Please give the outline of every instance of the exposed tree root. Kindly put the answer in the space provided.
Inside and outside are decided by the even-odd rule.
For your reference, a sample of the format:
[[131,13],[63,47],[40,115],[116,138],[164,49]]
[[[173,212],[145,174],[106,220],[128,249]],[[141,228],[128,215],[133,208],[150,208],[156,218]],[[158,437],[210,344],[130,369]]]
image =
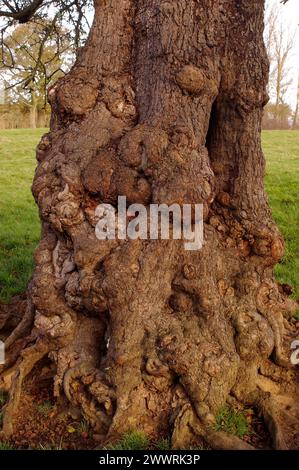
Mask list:
[[21,353],[21,357],[16,369],[9,392],[9,398],[7,403],[5,406],[3,416],[3,425],[2,432],[5,437],[9,437],[13,434],[14,426],[14,420],[17,414],[23,381],[33,368],[37,362],[45,356],[49,352],[49,347],[46,341],[39,341],[35,344],[27,348]]
[[200,420],[190,405],[191,404],[185,404],[182,408],[177,416],[174,424],[174,428],[172,436],[172,448],[177,449],[186,449],[191,445],[189,444],[199,438],[203,439],[213,450],[254,450],[254,447],[245,442],[236,436],[227,433],[222,431],[215,430],[215,418],[211,415],[204,421]]
[[255,450],[255,448],[249,444],[248,444],[236,436],[232,435],[221,431],[207,430],[204,436],[205,441],[210,445],[212,449],[217,450]]
[[256,402],[256,405],[262,416],[267,426],[273,441],[273,447],[278,450],[298,449],[299,445],[299,407],[297,402],[293,399],[291,395],[282,395],[265,393],[261,393]]
[[22,319],[27,306],[26,294],[22,294],[14,297],[9,304],[0,304],[0,331],[8,332],[13,330],[18,324]]
[[5,370],[1,372],[0,379],[0,390],[5,392],[9,392],[10,389],[12,384],[13,378],[16,373],[18,368],[19,362],[14,362],[14,364],[10,367],[6,368]]
[[10,349],[6,355],[5,360],[5,364],[1,366],[0,371],[0,390],[8,391],[10,387],[12,382],[12,378],[17,368],[21,358],[22,351],[26,349],[27,345],[31,343],[30,338],[27,337],[22,340],[17,341],[14,345],[14,347]]
[[85,419],[89,422],[95,431],[102,433],[104,437],[110,426],[114,410],[113,402],[115,399],[115,394],[110,386],[103,382],[104,376],[94,366],[92,362],[86,361],[78,364],[73,368],[68,370],[65,374],[63,383],[64,391],[70,403],[79,406]]
[[271,398],[268,397],[260,399],[257,403],[258,408],[260,411],[264,419],[269,431],[273,441],[274,448],[278,450],[287,450],[286,442],[284,438],[283,433],[280,427],[278,417],[278,411],[275,407],[273,402]]
[[82,362],[70,369],[65,373],[63,381],[63,386],[64,392],[69,401],[72,402],[72,396],[71,389],[72,381],[85,375],[91,374],[95,371],[94,364],[86,361],[87,362]]
[[34,316],[35,310],[33,305],[31,301],[29,299],[27,302],[27,307],[24,315],[21,321],[20,322],[8,337],[5,341],[5,346],[7,349],[18,339],[22,337],[29,332],[34,320]]
[[29,337],[25,337],[23,338],[18,340],[14,343],[13,347],[6,351],[5,358],[5,364],[0,365],[0,382],[3,375],[8,369],[12,368],[19,358],[21,353],[31,341]]

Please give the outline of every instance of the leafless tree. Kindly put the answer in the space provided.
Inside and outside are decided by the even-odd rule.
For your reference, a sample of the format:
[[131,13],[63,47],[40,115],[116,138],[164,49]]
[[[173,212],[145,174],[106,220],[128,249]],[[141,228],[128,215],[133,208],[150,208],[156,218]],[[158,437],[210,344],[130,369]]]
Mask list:
[[50,46],[56,48],[56,52],[53,56],[54,62],[61,54],[61,44],[67,44],[70,52],[74,52],[79,49],[89,30],[90,26],[87,14],[92,7],[92,0],[34,0],[30,1],[26,0],[17,1],[13,0],[0,0],[0,28],[1,66],[2,70],[8,68],[11,70],[16,67],[10,41],[12,30],[19,24],[30,22],[32,30],[36,29],[40,35],[40,40],[38,44],[38,50],[35,46],[35,67],[28,67],[28,76],[23,78],[22,86],[28,90],[39,69],[43,67],[41,58],[44,56],[44,51]]
[[[276,107],[275,117],[278,122],[279,118],[279,111],[285,104],[285,97],[293,80],[290,72],[289,61],[294,45],[295,34],[289,32],[285,24],[280,19],[278,5],[268,3],[266,8],[265,21],[265,43],[270,64],[270,71],[268,89],[269,95]],[[287,3],[285,1],[280,3]]]
[[299,107],[299,72],[298,74],[298,78],[297,91],[297,95],[295,111],[293,117],[292,129],[296,129],[298,125],[298,121]]

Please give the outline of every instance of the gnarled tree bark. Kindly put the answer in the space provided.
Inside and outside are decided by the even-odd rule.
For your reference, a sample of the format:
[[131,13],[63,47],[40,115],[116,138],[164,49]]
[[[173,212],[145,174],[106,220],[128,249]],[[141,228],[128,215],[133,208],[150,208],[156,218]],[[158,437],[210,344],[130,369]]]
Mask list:
[[[70,73],[48,92],[52,108],[51,132],[43,137],[37,151],[38,164],[33,187],[42,222],[42,238],[35,256],[36,265],[29,291],[29,302],[25,317],[8,340],[8,346],[25,336],[28,347],[22,350],[16,365],[9,364],[17,372],[12,381],[10,399],[4,415],[4,432],[11,435],[23,378],[43,355],[48,354],[57,367],[53,392],[76,405],[98,433],[109,438],[138,427],[152,436],[172,432],[173,447],[185,447],[195,434],[202,436],[215,448],[249,448],[242,441],[214,431],[215,415],[230,395],[259,408],[273,434],[277,448],[298,447],[295,437],[296,411],[291,395],[295,392],[295,375],[284,348],[285,318],[293,306],[273,279],[273,268],[283,255],[283,240],[272,219],[263,187],[264,163],[260,140],[262,111],[267,99],[268,62],[263,42],[263,0],[95,0],[95,20],[89,38]],[[182,241],[162,240],[98,240],[95,235],[95,208],[102,202],[116,204],[119,195],[126,196],[129,203],[203,203],[205,244],[200,251],[186,252]]]

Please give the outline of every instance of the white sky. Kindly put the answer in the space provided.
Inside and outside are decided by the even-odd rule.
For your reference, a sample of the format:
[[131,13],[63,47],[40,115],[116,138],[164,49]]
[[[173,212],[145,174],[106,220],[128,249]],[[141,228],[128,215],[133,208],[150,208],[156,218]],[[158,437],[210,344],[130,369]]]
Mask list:
[[299,0],[290,0],[284,5],[280,3],[280,0],[268,0],[269,5],[276,5],[280,13],[280,18],[285,26],[287,34],[288,31],[291,35],[295,34],[295,39],[294,48],[290,56],[288,65],[290,68],[290,76],[293,80],[288,92],[286,98],[289,104],[294,108],[296,102],[297,88],[299,68]]

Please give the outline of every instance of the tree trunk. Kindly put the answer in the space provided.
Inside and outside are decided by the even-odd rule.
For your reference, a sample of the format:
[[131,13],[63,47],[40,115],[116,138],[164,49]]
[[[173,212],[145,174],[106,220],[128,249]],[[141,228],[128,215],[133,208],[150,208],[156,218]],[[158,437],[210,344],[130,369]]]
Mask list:
[[44,127],[46,127],[50,124],[48,123],[47,122],[48,118],[47,113],[47,111],[45,107],[38,112],[37,121],[37,126],[42,128]]
[[292,125],[292,129],[295,130],[297,128],[298,124],[299,105],[299,74],[298,76],[297,94],[296,99],[296,105],[294,113]]
[[[140,429],[153,437],[171,432],[173,447],[184,447],[197,435],[202,436],[215,448],[249,448],[244,442],[213,429],[217,410],[231,397],[259,408],[270,428],[277,448],[296,447],[291,399],[295,389],[294,375],[289,358],[290,343],[284,344],[284,318],[294,306],[273,280],[273,267],[283,255],[283,240],[272,220],[263,187],[264,163],[260,139],[262,110],[267,100],[268,62],[263,42],[263,0],[139,0],[95,0],[95,18],[89,38],[70,73],[48,92],[52,107],[51,132],[42,138],[37,151],[38,166],[32,190],[39,207],[42,224],[42,239],[35,255],[36,267],[29,289],[28,306],[24,319],[5,342],[7,347],[29,330],[28,344],[16,366],[19,373],[12,382],[9,401],[4,416],[4,433],[12,433],[22,381],[36,363],[47,354],[57,366],[54,386],[55,396],[63,396],[76,405],[98,433],[109,439],[131,429]],[[204,247],[198,251],[186,251],[181,240],[98,240],[95,235],[95,208],[102,202],[116,205],[118,196],[126,196],[129,203],[204,203]],[[287,396],[281,398],[279,379]]]
[[36,129],[37,125],[38,110],[37,109],[37,99],[35,94],[32,90],[31,92],[31,98],[30,111],[29,115],[30,117],[30,128],[35,129]]

